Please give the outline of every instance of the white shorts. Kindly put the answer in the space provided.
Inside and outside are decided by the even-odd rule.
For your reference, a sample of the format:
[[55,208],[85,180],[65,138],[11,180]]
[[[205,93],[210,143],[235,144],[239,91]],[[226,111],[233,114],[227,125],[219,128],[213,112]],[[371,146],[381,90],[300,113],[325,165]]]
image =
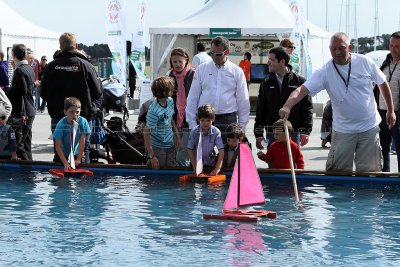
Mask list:
[[380,172],[382,169],[382,156],[379,137],[379,125],[369,130],[361,133],[343,133],[332,130],[332,141],[326,164],[326,170],[345,171],[353,171],[353,161],[356,168],[356,172]]

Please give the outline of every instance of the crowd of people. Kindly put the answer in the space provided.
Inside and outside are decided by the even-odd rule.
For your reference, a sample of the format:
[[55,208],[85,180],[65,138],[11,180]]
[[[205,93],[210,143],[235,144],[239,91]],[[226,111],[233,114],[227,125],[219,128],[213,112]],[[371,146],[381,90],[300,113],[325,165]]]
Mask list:
[[[400,131],[396,117],[399,105],[400,69],[396,67],[400,57],[400,34],[395,32],[390,39],[390,53],[380,69],[370,59],[363,55],[351,53],[350,39],[344,32],[333,34],[329,48],[333,59],[314,72],[308,81],[292,69],[290,54],[296,49],[292,41],[284,39],[279,46],[269,50],[268,59],[269,76],[261,82],[257,99],[254,133],[258,150],[267,145],[266,153],[259,151],[257,155],[272,168],[290,168],[289,159],[290,153],[297,169],[306,167],[300,147],[307,145],[313,125],[313,106],[311,97],[325,89],[330,97],[332,129],[324,128],[331,144],[325,169],[337,171],[352,171],[354,163],[357,172],[369,172],[390,171],[389,153],[391,141],[400,156]],[[179,166],[192,166],[195,173],[200,154],[202,165],[211,167],[211,175],[218,174],[222,167],[233,167],[237,155],[238,144],[247,140],[246,133],[250,111],[249,89],[251,61],[251,54],[246,52],[239,66],[229,60],[230,48],[229,40],[221,35],[212,39],[209,54],[202,43],[197,44],[198,52],[191,63],[189,54],[185,48],[177,47],[172,49],[170,56],[170,70],[163,76],[156,78],[152,83],[151,88],[154,98],[149,104],[145,120],[143,135],[148,165],[154,169]],[[33,52],[22,44],[13,45],[12,53],[14,70],[10,85],[6,74],[8,66],[3,63],[4,53],[0,52],[0,123],[0,157],[4,159],[32,160],[32,126],[36,112],[41,112],[46,104],[50,117],[54,143],[54,162],[61,162],[67,170],[82,163],[90,163],[90,139],[95,111],[102,108],[102,87],[94,67],[84,53],[77,50],[77,43],[74,33],[65,33],[60,36],[60,49],[48,65],[46,57],[42,57],[40,62],[35,59]],[[288,127],[292,153],[288,152],[284,130]],[[376,85],[375,92],[372,84]]]

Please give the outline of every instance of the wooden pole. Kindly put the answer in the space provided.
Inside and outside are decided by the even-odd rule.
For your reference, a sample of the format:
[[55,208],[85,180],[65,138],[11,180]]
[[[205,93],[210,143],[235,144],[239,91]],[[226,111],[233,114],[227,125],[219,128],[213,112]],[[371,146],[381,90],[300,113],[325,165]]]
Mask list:
[[294,168],[293,158],[290,144],[290,140],[288,128],[287,124],[287,120],[285,120],[284,123],[285,134],[287,146],[288,153],[291,171],[293,186],[296,202],[297,203],[299,203],[300,202],[297,188],[297,183]]

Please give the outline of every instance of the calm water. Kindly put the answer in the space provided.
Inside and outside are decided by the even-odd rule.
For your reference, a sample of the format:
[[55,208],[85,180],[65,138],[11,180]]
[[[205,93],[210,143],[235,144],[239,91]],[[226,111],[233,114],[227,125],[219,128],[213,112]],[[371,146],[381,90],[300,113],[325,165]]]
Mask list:
[[175,177],[147,177],[111,176],[107,174],[84,179],[65,179],[55,178],[44,172],[17,173],[1,170],[0,179],[0,266],[7,266],[170,266],[312,266],[328,265],[343,266],[398,266],[400,262],[400,192],[398,184],[334,184],[330,182],[321,183],[302,181],[298,182],[303,204],[302,208],[295,207],[290,182],[263,181],[267,202],[266,208],[279,212],[276,220],[264,219],[257,224],[202,219],[202,213],[220,213],[228,186],[213,186],[205,184],[190,184],[180,185]]

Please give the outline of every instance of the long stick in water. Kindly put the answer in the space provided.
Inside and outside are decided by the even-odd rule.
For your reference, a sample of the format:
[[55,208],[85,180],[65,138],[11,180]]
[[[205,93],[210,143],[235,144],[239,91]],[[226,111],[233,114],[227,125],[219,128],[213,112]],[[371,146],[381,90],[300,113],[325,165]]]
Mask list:
[[300,202],[298,194],[296,177],[295,175],[293,159],[290,143],[289,133],[287,124],[287,120],[285,120],[284,123],[285,136],[286,138],[287,147],[289,158],[290,165],[292,178],[293,185],[295,196],[296,201],[297,203]]

